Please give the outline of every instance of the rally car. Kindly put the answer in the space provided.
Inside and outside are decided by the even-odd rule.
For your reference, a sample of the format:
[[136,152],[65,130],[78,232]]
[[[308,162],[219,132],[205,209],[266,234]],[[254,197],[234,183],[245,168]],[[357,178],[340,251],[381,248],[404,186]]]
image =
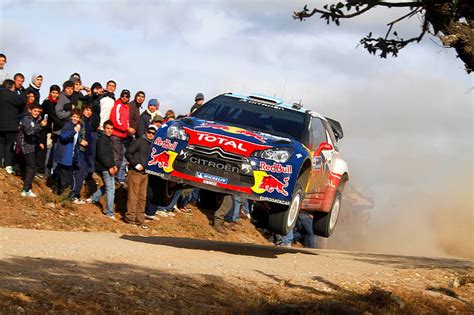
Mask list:
[[341,194],[348,179],[348,168],[346,162],[341,159],[335,142],[344,135],[340,124],[313,111],[304,109],[300,104],[288,104],[277,98],[256,94],[249,95],[226,93],[213,98],[188,117],[163,124],[156,135],[151,148],[146,170],[150,178],[154,199],[161,204],[169,203],[175,191],[191,186],[201,188],[201,204],[216,209],[224,194],[236,194],[255,201],[258,209],[265,208],[267,213],[266,227],[275,233],[286,234],[294,227],[299,210],[313,211],[315,234],[327,237],[334,231],[341,204]]

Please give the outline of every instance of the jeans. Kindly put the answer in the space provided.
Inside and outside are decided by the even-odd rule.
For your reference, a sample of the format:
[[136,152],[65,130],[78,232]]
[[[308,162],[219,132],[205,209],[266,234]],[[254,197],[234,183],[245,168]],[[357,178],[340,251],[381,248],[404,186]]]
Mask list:
[[30,190],[32,186],[32,183],[36,174],[36,168],[37,170],[36,163],[36,152],[32,152],[34,153],[29,153],[24,155],[25,162],[26,164],[26,168],[24,180],[23,190],[26,191]]
[[[123,158],[119,168],[119,170],[116,175],[117,182],[124,183],[126,179],[127,169],[127,162],[124,156],[123,157]],[[126,152],[132,140],[132,138],[131,137],[127,137],[122,141],[123,145],[123,155]]]
[[194,188],[191,192],[188,202],[198,202],[199,200],[199,195],[200,189],[198,188]]
[[313,219],[310,215],[305,212],[300,212],[297,219],[295,227],[294,238],[296,241],[300,240],[304,247],[309,248],[316,248],[316,238],[314,234],[313,227]]
[[159,206],[153,203],[148,199],[146,205],[146,214],[151,216],[155,215],[157,211],[169,211],[173,209],[175,205],[177,205],[179,199],[181,195],[181,191],[176,191],[174,194],[172,199],[169,205],[165,206]]
[[249,214],[250,212],[248,200],[240,196],[236,196],[232,195],[232,205],[228,211],[226,215],[225,220],[229,222],[236,222],[239,220],[240,216],[240,212],[241,206],[243,207],[243,211],[245,214]]
[[[74,169],[73,173],[73,177],[72,192],[71,197],[75,198],[79,198],[80,196],[80,192],[83,185],[84,180],[86,177],[88,172],[88,168],[87,164],[84,162],[83,163],[79,163],[79,165]],[[82,152],[77,153],[82,156],[79,159],[80,161],[85,161],[85,154],[86,153]]]
[[114,204],[115,182],[114,177],[110,175],[108,171],[102,171],[100,174],[104,183],[104,185],[97,190],[91,197],[93,202],[99,202],[100,198],[106,193],[106,211],[105,211],[107,216],[113,216],[114,214],[113,208]]

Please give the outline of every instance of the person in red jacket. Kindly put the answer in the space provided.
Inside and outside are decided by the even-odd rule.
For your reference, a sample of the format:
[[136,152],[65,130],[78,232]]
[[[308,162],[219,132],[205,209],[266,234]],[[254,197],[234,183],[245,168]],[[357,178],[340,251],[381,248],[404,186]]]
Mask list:
[[[121,91],[120,97],[115,103],[111,111],[110,118],[113,124],[114,129],[112,134],[111,139],[113,146],[114,158],[115,166],[119,169],[121,165],[124,158],[124,143],[128,135],[133,133],[133,129],[129,125],[129,109],[130,91],[125,89]],[[119,182],[125,182],[125,178],[117,178]]]

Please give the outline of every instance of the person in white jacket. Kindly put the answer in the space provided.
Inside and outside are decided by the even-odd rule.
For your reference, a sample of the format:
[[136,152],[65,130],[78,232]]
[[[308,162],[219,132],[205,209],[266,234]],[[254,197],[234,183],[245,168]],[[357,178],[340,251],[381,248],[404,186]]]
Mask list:
[[114,93],[116,89],[116,82],[110,79],[107,83],[106,87],[106,91],[103,95],[100,101],[100,121],[99,130],[103,130],[103,128],[104,122],[110,119],[110,114],[115,102],[115,97]]

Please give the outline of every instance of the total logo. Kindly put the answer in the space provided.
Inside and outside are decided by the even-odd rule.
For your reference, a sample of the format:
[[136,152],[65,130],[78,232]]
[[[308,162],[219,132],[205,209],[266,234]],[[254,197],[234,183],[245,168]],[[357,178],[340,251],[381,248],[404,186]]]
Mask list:
[[198,145],[207,147],[211,148],[218,147],[222,148],[224,151],[249,157],[251,153],[257,150],[264,150],[269,148],[269,146],[257,144],[246,141],[239,139],[213,133],[206,132],[193,130],[194,129],[185,128],[186,131],[190,138],[188,143],[192,145]]
[[177,154],[176,152],[168,151],[164,151],[158,154],[157,155],[157,150],[156,148],[152,148],[150,159],[148,162],[148,166],[152,166],[155,165],[162,169],[166,172],[168,173],[174,170],[172,166]]
[[254,171],[255,185],[251,189],[255,192],[259,194],[266,192],[272,193],[275,191],[285,196],[288,196],[288,193],[285,188],[288,187],[290,177],[284,177],[283,182],[274,177],[275,176],[270,175],[263,171]]
[[251,131],[242,128],[230,126],[208,123],[204,123],[197,127],[198,128],[208,128],[225,131],[230,133],[242,135],[246,136],[251,137],[258,140],[263,143],[267,142],[263,136]]
[[275,173],[284,173],[291,174],[293,170],[292,169],[292,165],[283,166],[282,164],[278,163],[273,163],[272,165],[268,164],[265,162],[260,162],[259,168],[263,171],[267,171]]
[[155,141],[154,140],[154,144],[161,147],[165,149],[172,150],[176,150],[176,148],[178,144],[177,142],[172,142],[168,139],[163,140],[161,137],[157,137]]

